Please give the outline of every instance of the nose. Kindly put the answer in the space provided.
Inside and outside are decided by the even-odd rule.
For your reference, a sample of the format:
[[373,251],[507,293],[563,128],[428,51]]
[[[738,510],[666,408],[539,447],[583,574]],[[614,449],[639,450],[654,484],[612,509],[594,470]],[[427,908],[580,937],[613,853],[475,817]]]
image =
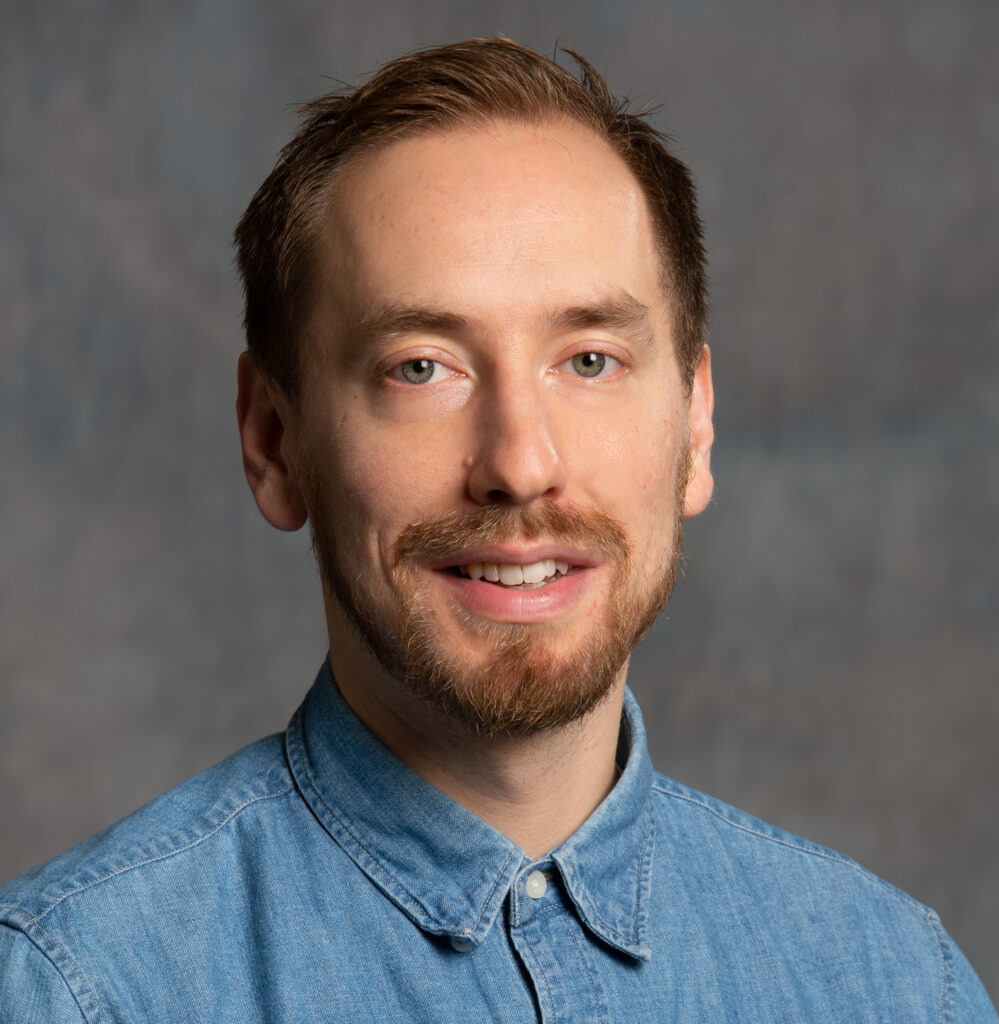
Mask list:
[[478,504],[526,505],[537,499],[555,500],[563,493],[566,483],[566,469],[552,431],[551,412],[543,384],[526,376],[497,377],[480,396],[475,435],[475,447],[468,470],[467,485],[470,498]]

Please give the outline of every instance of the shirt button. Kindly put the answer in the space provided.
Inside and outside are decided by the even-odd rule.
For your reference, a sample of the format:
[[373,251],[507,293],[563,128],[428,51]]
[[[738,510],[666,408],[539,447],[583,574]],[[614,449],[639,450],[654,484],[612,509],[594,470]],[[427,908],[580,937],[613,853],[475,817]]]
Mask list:
[[527,878],[525,884],[525,892],[531,898],[536,900],[542,898],[546,892],[547,884],[545,875],[540,870],[534,870]]
[[450,939],[450,944],[455,951],[462,952],[470,952],[474,947],[474,943],[467,939],[457,936],[452,936]]

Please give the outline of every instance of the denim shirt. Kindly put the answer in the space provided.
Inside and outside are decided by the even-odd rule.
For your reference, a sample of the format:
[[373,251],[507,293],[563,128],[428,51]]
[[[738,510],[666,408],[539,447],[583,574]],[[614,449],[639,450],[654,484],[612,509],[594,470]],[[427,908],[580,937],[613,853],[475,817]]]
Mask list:
[[838,854],[803,841],[652,772],[637,704],[627,694],[619,752],[622,775],[611,794],[572,837],[548,856],[532,862],[512,843],[409,770],[382,747],[346,707],[325,667],[284,735],[254,744],[66,854],[0,889],[0,1023],[108,1022],[234,1022],[560,1022],[976,1022],[998,1020],[980,983],[933,913]]

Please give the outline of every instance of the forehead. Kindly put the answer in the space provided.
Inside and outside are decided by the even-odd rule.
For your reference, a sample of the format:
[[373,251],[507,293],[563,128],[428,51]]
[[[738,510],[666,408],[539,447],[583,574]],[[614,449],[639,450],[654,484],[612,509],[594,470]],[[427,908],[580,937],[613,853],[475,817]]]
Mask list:
[[319,296],[334,302],[342,315],[364,313],[371,304],[419,302],[464,313],[463,305],[501,307],[510,314],[525,313],[532,302],[544,302],[545,308],[579,304],[590,293],[628,292],[646,303],[661,298],[657,249],[645,198],[626,164],[605,141],[583,125],[562,121],[549,124],[497,123],[402,139],[354,160],[337,180],[320,236]]

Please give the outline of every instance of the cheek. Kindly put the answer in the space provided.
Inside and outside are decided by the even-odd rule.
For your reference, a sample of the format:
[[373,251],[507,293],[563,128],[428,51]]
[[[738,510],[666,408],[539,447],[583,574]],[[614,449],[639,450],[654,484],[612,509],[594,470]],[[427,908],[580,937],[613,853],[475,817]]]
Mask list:
[[647,420],[633,419],[605,432],[590,429],[588,448],[578,453],[580,471],[590,475],[594,485],[606,496],[608,511],[614,510],[624,520],[647,520],[653,523],[668,513],[672,506],[675,474],[678,461],[677,435],[672,423],[649,416]]
[[401,528],[428,514],[440,512],[441,494],[446,491],[446,479],[455,467],[446,467],[443,453],[430,441],[412,437],[384,436],[384,432],[362,427],[341,428],[330,450],[330,477],[338,502],[355,533],[386,533],[392,540]]

